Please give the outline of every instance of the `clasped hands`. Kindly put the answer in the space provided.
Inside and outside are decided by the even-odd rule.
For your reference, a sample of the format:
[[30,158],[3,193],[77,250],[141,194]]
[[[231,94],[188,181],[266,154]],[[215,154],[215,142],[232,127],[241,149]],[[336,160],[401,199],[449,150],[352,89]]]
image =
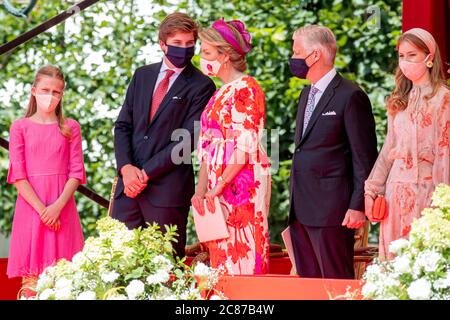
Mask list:
[[144,169],[140,169],[130,164],[128,164],[122,167],[121,172],[123,178],[124,188],[124,194],[130,198],[134,198],[142,192],[147,186],[149,179]]
[[63,206],[64,205],[61,205],[59,201],[57,201],[52,204],[46,207],[42,207],[38,212],[40,216],[42,222],[53,231],[57,231],[61,228],[60,216]]
[[193,206],[201,216],[205,216],[204,199],[206,199],[206,205],[208,209],[211,213],[215,212],[214,198],[221,195],[227,183],[219,182],[213,189],[207,192],[204,190],[197,190],[194,195],[191,199],[191,202]]

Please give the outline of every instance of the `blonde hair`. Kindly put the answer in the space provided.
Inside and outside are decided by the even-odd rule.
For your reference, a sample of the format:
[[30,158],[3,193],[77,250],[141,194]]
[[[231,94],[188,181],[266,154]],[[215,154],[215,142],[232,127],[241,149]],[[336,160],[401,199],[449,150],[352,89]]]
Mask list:
[[[409,94],[413,86],[412,81],[405,76],[399,67],[397,67],[395,78],[395,88],[391,94],[387,99],[387,110],[389,114],[394,115],[398,112],[407,109]],[[433,66],[429,69],[431,86],[433,90],[429,95],[425,96],[426,101],[427,100],[431,99],[437,92],[440,87],[445,84],[445,78],[442,60],[440,54],[439,49],[437,46],[436,49],[433,61]],[[402,34],[398,40],[397,51],[400,45],[400,44],[406,41],[416,47],[427,55],[431,53],[426,44],[418,37],[413,34]]]
[[[218,31],[211,27],[206,28],[202,28],[199,33],[199,38],[203,41],[205,41],[216,47],[220,54],[226,53],[229,55],[230,61],[233,67],[240,72],[244,72],[247,68],[246,60],[245,55],[242,55],[236,51],[233,46],[224,39]],[[247,46],[242,36],[232,24],[227,23],[234,37],[238,42],[241,48],[245,48]]]
[[[61,80],[65,84],[65,79],[63,74],[61,70],[54,66],[47,65],[39,69],[36,74],[33,84],[34,88],[43,76],[55,78]],[[61,134],[66,137],[70,139],[72,133],[70,128],[65,123],[65,118],[63,115],[62,102],[62,98],[56,107],[55,112],[57,117],[60,130]],[[32,116],[37,112],[37,104],[35,96],[32,94],[30,94],[30,98],[25,115],[26,119]]]
[[293,38],[298,37],[303,37],[309,45],[314,47],[316,45],[325,50],[321,52],[325,53],[327,63],[333,66],[336,57],[337,49],[336,39],[332,31],[328,28],[324,26],[316,25],[307,25],[296,30],[293,35]]

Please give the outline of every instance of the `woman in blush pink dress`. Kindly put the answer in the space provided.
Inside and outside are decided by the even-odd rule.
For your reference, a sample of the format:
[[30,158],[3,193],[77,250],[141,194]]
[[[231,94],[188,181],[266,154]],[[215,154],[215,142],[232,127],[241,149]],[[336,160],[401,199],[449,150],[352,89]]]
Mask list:
[[25,288],[32,287],[38,276],[45,268],[56,263],[60,259],[64,258],[70,260],[83,246],[83,234],[73,194],[81,182],[86,183],[81,141],[80,125],[74,120],[65,119],[62,114],[62,105],[61,101],[65,84],[63,75],[57,67],[47,66],[38,70],[31,92],[30,100],[25,117],[14,122],[10,130],[10,161],[7,181],[15,186],[19,193],[16,204],[10,244],[10,254],[8,262],[7,273],[9,277],[23,277],[24,295],[28,297],[34,294]]
[[394,257],[389,252],[389,244],[394,240],[407,237],[414,219],[420,217],[423,209],[431,205],[430,200],[436,185],[440,183],[450,184],[450,150],[449,146],[450,128],[450,91],[445,83],[443,66],[437,45],[432,35],[423,29],[416,28],[405,32],[398,41],[399,67],[396,76],[396,88],[387,101],[388,119],[388,130],[386,140],[373,169],[365,185],[366,214],[370,220],[374,198],[378,194],[385,194],[388,210],[387,216],[381,221],[379,245],[380,258],[391,259]]

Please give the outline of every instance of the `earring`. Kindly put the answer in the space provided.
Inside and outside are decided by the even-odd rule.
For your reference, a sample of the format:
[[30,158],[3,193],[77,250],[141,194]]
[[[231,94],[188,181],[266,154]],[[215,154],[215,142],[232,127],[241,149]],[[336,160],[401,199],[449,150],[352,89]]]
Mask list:
[[426,65],[428,68],[432,68],[433,66],[433,62],[432,61],[428,61],[426,64]]

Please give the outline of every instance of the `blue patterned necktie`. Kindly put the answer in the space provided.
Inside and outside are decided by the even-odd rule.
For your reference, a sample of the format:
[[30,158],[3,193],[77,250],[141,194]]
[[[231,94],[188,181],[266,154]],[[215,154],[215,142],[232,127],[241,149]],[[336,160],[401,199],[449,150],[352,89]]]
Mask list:
[[311,117],[315,107],[315,97],[316,93],[320,90],[316,87],[312,86],[309,94],[307,103],[304,116],[303,130],[302,135],[305,133],[306,129]]

